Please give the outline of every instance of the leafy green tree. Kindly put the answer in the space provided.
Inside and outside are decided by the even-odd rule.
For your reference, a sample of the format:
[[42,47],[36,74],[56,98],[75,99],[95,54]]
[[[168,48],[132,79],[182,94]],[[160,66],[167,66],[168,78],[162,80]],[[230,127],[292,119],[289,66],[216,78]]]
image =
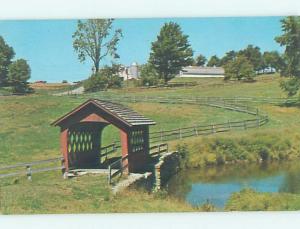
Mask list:
[[208,67],[217,67],[221,66],[221,62],[219,58],[215,55],[213,55],[209,60],[207,64]]
[[0,87],[2,86],[6,86],[8,82],[8,68],[9,66],[12,62],[12,58],[14,57],[15,53],[12,47],[11,47],[7,44],[6,43],[4,39],[0,35]]
[[281,82],[281,88],[287,92],[288,96],[296,95],[300,87],[300,16],[290,16],[281,20],[283,34],[275,38],[275,39],[280,45],[285,47],[284,57],[285,61],[285,66],[281,73],[283,76],[292,77],[290,80]]
[[242,55],[246,57],[250,62],[253,66],[254,70],[257,71],[261,70],[263,67],[263,60],[262,55],[260,51],[260,48],[256,46],[255,47],[252,45],[248,45],[246,48],[240,51],[239,50],[239,55]]
[[205,56],[201,54],[197,56],[194,61],[194,65],[197,66],[204,66],[206,64],[207,60]]
[[285,63],[282,57],[279,53],[280,52],[275,51],[271,51],[269,52],[267,51],[263,53],[263,59],[264,67],[269,67],[275,69],[275,71],[280,71],[284,68],[285,64]]
[[253,66],[249,60],[248,59],[248,58],[242,55],[238,55],[234,60],[230,61],[224,66],[225,72],[225,80],[233,79],[242,80],[242,79],[249,80],[253,80],[255,73]]
[[290,16],[281,20],[283,33],[282,35],[275,38],[275,39],[280,45],[285,47],[285,57],[287,64],[286,68],[284,72],[284,75],[289,76],[300,77],[300,17],[298,16]]
[[232,51],[227,52],[224,57],[222,57],[220,61],[220,65],[222,66],[226,65],[229,61],[231,61],[235,59],[237,55],[237,52],[233,51],[235,50],[230,50]]
[[141,85],[148,86],[152,86],[156,85],[160,82],[159,75],[155,69],[151,64],[147,63],[147,64],[142,65],[140,71],[140,75]]
[[28,65],[26,60],[22,59],[18,59],[10,64],[8,70],[8,79],[9,83],[12,87],[13,88],[13,92],[18,93],[24,93],[28,91],[28,81],[31,75],[31,70],[29,65]]
[[120,66],[119,64],[112,64],[112,66],[107,66],[107,65],[102,68],[99,72],[102,77],[107,78],[107,87],[110,88],[118,88],[122,86],[122,80],[119,76],[119,72]]
[[118,74],[120,66],[121,65],[115,64],[111,65],[113,66],[105,66],[96,73],[95,73],[84,82],[84,90],[87,92],[93,92],[102,90],[106,90],[108,88],[118,88],[122,86],[122,80],[119,76]]
[[173,22],[168,22],[170,23],[165,23],[161,29],[156,41],[152,43],[151,51],[149,61],[153,66],[161,78],[166,82],[174,77],[184,66],[191,65],[193,62],[193,52],[188,40],[188,36],[183,34],[182,30],[178,24]]
[[106,77],[102,77],[100,73],[99,72],[91,75],[88,79],[84,81],[83,85],[85,93],[86,92],[94,92],[102,90],[106,90],[108,86],[108,79]]
[[88,56],[93,63],[95,72],[99,72],[100,61],[106,56],[110,56],[114,59],[120,57],[117,53],[117,45],[122,35],[121,29],[117,29],[113,32],[113,19],[89,19],[83,22],[79,20],[77,25],[77,29],[73,36],[73,46],[78,55],[80,62],[84,62]]

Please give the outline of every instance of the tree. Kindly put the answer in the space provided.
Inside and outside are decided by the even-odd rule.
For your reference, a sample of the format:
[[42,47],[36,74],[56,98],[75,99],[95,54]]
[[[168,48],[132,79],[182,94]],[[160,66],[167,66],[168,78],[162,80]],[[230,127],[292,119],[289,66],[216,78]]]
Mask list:
[[84,81],[83,85],[85,93],[86,92],[94,92],[102,90],[106,90],[108,86],[108,79],[105,77],[101,77],[101,75],[99,72],[91,75],[88,79]]
[[284,56],[285,62],[285,66],[281,74],[284,76],[292,77],[292,79],[281,83],[281,86],[288,94],[290,96],[296,95],[300,87],[300,47],[300,16],[290,16],[281,20],[283,34],[275,38],[275,39],[280,45],[285,47]]
[[101,90],[105,90],[108,88],[118,88],[122,86],[122,80],[119,76],[118,74],[120,66],[121,65],[116,64],[112,64],[112,66],[105,66],[96,73],[92,74],[84,83],[84,90],[88,92],[95,92]]
[[274,71],[281,71],[284,67],[285,64],[283,59],[281,55],[276,51],[271,51],[269,52],[267,51],[263,53],[263,59],[264,67],[268,67],[274,69],[276,70]]
[[10,64],[8,70],[8,79],[9,83],[13,88],[13,92],[22,93],[23,93],[27,92],[28,88],[28,82],[27,82],[29,79],[31,74],[31,70],[29,65],[28,65],[26,60],[22,59],[18,59]]
[[112,26],[113,22],[113,19],[90,19],[84,22],[79,20],[77,26],[77,31],[73,35],[73,46],[78,55],[80,62],[84,62],[88,56],[92,60],[94,67],[96,73],[99,72],[100,61],[105,57],[109,55],[114,59],[120,57],[117,53],[117,45],[122,35],[121,29],[113,30]]
[[148,86],[153,86],[158,84],[160,80],[159,81],[159,76],[157,72],[151,64],[148,63],[141,66],[140,77],[141,81],[141,85]]
[[258,71],[262,69],[263,67],[263,60],[262,55],[260,51],[260,48],[256,46],[255,47],[252,45],[248,45],[246,48],[240,51],[239,50],[239,54],[245,56],[250,62],[253,66],[255,71]]
[[220,64],[220,59],[215,55],[213,55],[209,60],[207,64],[208,67],[219,67],[221,63]]
[[230,61],[234,60],[236,58],[237,54],[234,50],[230,50],[232,51],[227,52],[223,58],[221,58],[220,63],[221,66],[224,66],[225,65]]
[[285,47],[285,52],[284,52],[287,63],[286,69],[285,71],[285,75],[288,76],[300,77],[300,43],[300,17],[290,16],[281,20],[282,26],[282,30],[284,33],[280,36],[276,37],[275,39],[280,45]]
[[8,78],[8,68],[12,61],[13,56],[14,58],[15,53],[13,49],[13,48],[6,44],[3,38],[3,37],[0,36],[0,87],[3,86],[7,85],[8,81],[7,76]]
[[173,22],[168,22],[170,23],[165,23],[161,29],[156,41],[152,43],[151,51],[149,61],[153,66],[161,78],[166,82],[175,76],[184,66],[191,65],[193,62],[193,52],[188,40],[188,36],[183,34],[182,30],[178,24]]
[[101,76],[107,79],[107,87],[110,88],[118,88],[122,86],[122,80],[119,76],[119,72],[120,66],[119,64],[112,64],[112,66],[107,66],[107,65],[102,68],[99,72]]
[[199,66],[204,66],[207,60],[205,56],[200,54],[200,55],[197,56],[194,61],[194,65]]
[[246,57],[242,55],[238,55],[234,60],[230,61],[224,66],[225,72],[225,80],[231,79],[235,79],[239,80],[244,79],[248,80],[252,80],[255,75],[255,72],[253,66],[250,61]]

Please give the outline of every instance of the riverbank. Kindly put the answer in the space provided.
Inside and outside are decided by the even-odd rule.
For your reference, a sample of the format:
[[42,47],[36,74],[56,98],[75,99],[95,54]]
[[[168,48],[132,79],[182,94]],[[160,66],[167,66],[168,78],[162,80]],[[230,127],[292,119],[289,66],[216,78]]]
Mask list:
[[245,189],[241,191],[233,194],[230,198],[226,205],[225,210],[228,211],[287,211],[287,210],[291,211],[300,210],[300,194],[282,193],[265,193],[257,192],[251,189]]
[[174,141],[170,143],[170,149],[179,150],[185,157],[185,164],[187,168],[195,168],[209,166],[216,166],[225,164],[246,163],[260,163],[264,161],[285,161],[299,159],[300,157],[300,149],[299,145],[300,141],[300,135],[299,130],[289,129],[270,130],[265,128],[257,130],[248,130],[246,133],[241,131],[239,132],[232,132],[220,135],[190,138],[183,140],[179,143]]

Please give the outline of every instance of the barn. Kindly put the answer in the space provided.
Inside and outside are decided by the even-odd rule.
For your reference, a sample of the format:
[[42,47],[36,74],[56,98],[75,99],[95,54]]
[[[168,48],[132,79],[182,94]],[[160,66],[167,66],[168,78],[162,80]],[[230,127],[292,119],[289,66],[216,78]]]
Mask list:
[[189,77],[208,78],[213,78],[215,77],[224,78],[225,71],[224,70],[222,67],[210,67],[192,66],[183,67],[179,74],[178,77]]

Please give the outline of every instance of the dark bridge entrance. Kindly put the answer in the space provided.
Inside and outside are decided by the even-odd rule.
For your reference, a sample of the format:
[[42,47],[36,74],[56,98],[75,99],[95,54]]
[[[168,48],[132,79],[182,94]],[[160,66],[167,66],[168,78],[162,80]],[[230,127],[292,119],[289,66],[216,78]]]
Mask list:
[[128,172],[133,172],[142,171],[145,167],[150,159],[149,152],[149,125],[154,125],[155,122],[120,104],[110,102],[101,100],[90,99],[51,124],[60,127],[60,136],[61,152],[64,158],[66,170],[82,168],[96,168],[101,166],[101,137],[103,129],[108,125],[112,124],[120,130],[122,154],[122,158],[126,158],[122,163],[128,168]]

